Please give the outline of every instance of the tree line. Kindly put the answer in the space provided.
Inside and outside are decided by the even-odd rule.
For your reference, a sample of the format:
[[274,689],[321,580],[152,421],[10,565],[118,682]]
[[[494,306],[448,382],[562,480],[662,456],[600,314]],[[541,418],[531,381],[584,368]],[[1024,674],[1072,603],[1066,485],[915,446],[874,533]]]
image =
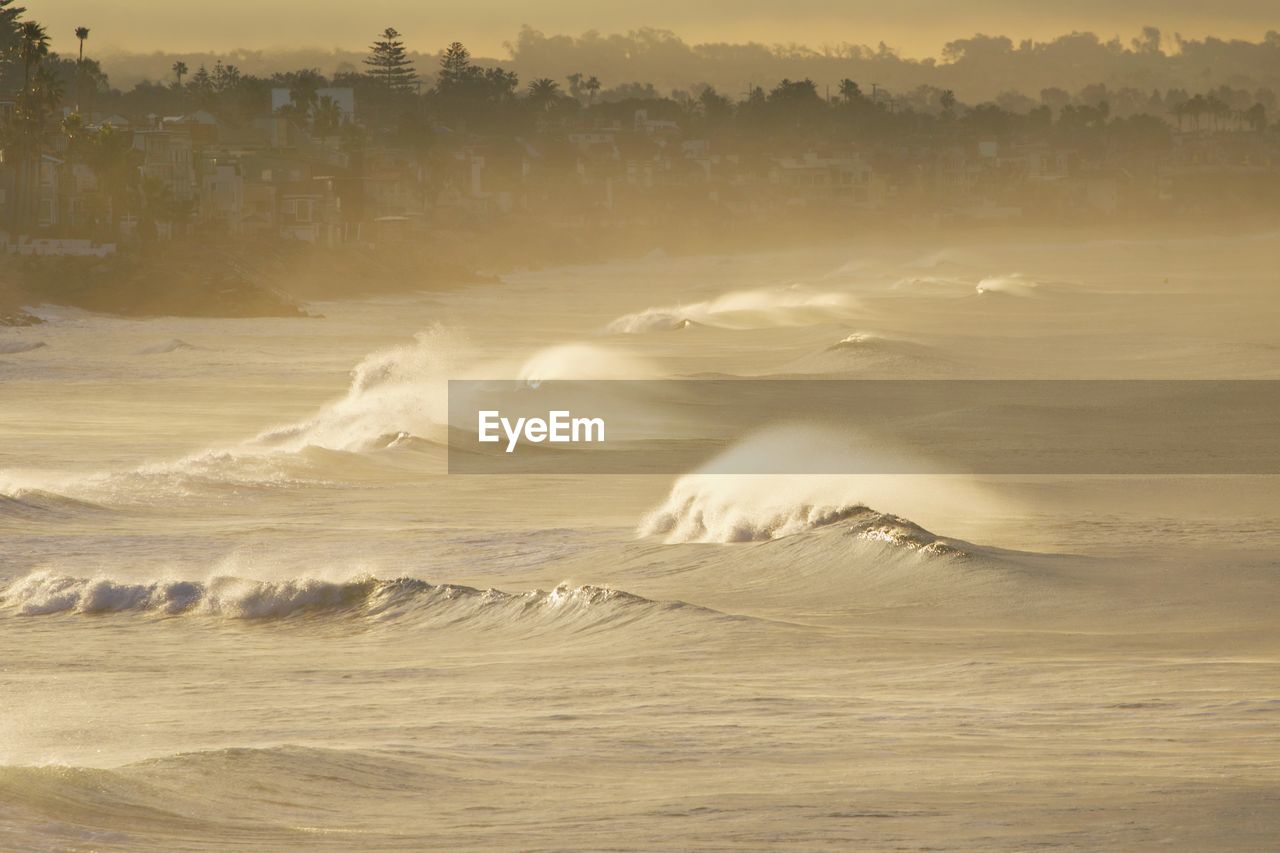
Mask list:
[[[124,92],[113,87],[98,61],[86,55],[91,29],[75,27],[76,56],[67,59],[52,51],[50,34],[12,0],[0,0],[0,87],[12,94],[12,107],[0,128],[0,143],[15,174],[13,226],[34,223],[41,155],[50,151],[93,170],[103,191],[93,219],[111,227],[126,212],[142,219],[183,219],[186,200],[173,198],[164,184],[140,178],[130,135],[98,119],[115,112],[127,117],[184,115],[203,109],[231,127],[270,114],[272,89],[287,88],[291,97],[280,113],[318,137],[337,137],[348,151],[357,152],[374,143],[425,151],[443,150],[477,133],[507,140],[561,134],[574,127],[629,126],[639,111],[652,120],[676,122],[684,132],[749,154],[857,142],[906,148],[944,144],[966,135],[1045,138],[1076,147],[1119,147],[1150,152],[1167,148],[1171,129],[1265,129],[1278,104],[1271,89],[1222,86],[1194,94],[1180,87],[1144,89],[1089,84],[1072,93],[1055,85],[1041,89],[1038,97],[1008,91],[991,100],[966,105],[953,88],[926,84],[895,90],[846,76],[821,87],[812,77],[784,78],[768,85],[750,83],[734,93],[703,83],[661,92],[653,83],[617,82],[607,88],[593,70],[571,70],[559,77],[536,76],[524,81],[513,68],[475,59],[462,43],[452,42],[423,70],[396,29],[386,28],[372,40],[360,69],[349,67],[328,75],[313,67],[256,76],[220,60],[192,69],[184,58],[172,62],[169,79],[144,81]],[[1056,51],[979,37],[949,44],[946,55],[954,65],[981,61],[984,54],[1032,56]],[[556,46],[570,56],[582,56],[582,44],[600,44],[592,37],[554,41],[527,29],[513,48],[513,60]],[[1150,30],[1121,54],[1162,58],[1159,32]],[[352,122],[326,88],[354,89],[357,112]],[[645,43],[650,53],[677,52],[671,38],[650,32]],[[1280,37],[1255,47],[1265,67],[1273,47],[1280,57]]]

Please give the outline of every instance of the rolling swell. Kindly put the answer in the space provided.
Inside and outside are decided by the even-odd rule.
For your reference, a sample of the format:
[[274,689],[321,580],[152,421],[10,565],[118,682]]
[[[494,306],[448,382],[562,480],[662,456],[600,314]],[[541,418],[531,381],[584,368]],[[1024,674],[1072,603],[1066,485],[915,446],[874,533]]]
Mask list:
[[132,614],[156,617],[192,617],[260,621],[296,621],[314,618],[343,618],[375,621],[410,620],[436,626],[465,625],[487,628],[533,624],[545,624],[580,629],[604,627],[663,616],[678,611],[712,613],[680,602],[660,602],[601,586],[562,584],[549,591],[514,593],[450,584],[435,584],[409,577],[382,579],[366,576],[340,582],[308,577],[266,582],[223,575],[205,580],[152,580],[135,582],[102,577],[72,577],[41,570],[14,580],[0,592],[0,607],[17,616]]
[[105,508],[97,504],[48,491],[37,489],[20,489],[8,494],[0,491],[0,518],[9,517],[32,519],[51,517],[61,518],[71,514],[91,512],[105,512]]
[[[377,835],[375,815],[392,798],[416,803],[433,785],[468,783],[467,764],[444,770],[395,752],[374,750],[344,750],[282,745],[266,747],[236,747],[177,753],[111,768],[58,765],[0,766],[0,847],[7,849],[89,849],[98,850],[175,849],[175,842],[184,849],[232,846],[243,850],[260,846],[316,849],[341,840],[348,848],[353,842],[352,823],[358,823],[360,844],[370,844]],[[340,798],[346,809],[329,809],[311,804]],[[217,839],[217,843],[193,844],[196,838]]]

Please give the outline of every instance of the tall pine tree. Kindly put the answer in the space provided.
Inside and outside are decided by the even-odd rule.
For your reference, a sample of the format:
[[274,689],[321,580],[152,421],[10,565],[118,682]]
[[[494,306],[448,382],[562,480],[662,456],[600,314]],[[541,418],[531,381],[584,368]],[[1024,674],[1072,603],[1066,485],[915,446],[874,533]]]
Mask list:
[[387,28],[371,46],[369,55],[363,62],[370,67],[369,75],[383,84],[388,91],[401,93],[413,91],[417,78],[412,62],[408,57],[399,33],[393,28]]

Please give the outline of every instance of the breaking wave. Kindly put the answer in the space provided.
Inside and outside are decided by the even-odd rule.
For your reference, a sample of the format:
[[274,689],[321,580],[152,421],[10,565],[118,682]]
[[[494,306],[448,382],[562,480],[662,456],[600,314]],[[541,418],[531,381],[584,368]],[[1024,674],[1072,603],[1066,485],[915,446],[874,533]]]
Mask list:
[[1017,274],[1012,275],[988,277],[981,280],[976,287],[976,292],[980,295],[1002,295],[1024,297],[1035,295],[1040,286],[1039,282],[1027,279]]
[[344,396],[325,405],[309,420],[264,431],[249,444],[284,451],[297,451],[309,446],[352,451],[365,450],[385,436],[403,433],[430,439],[443,437],[448,408],[447,382],[460,348],[444,330],[438,328],[416,335],[414,343],[375,352],[367,356],[352,370],[349,388]]
[[[869,507],[889,507],[916,517],[939,515],[950,517],[997,510],[994,500],[983,490],[962,477],[919,475],[846,475],[821,473],[825,471],[855,470],[852,463],[889,459],[889,451],[860,448],[856,438],[842,432],[812,427],[784,425],[762,431],[739,442],[697,470],[676,480],[664,502],[641,520],[638,531],[641,537],[662,536],[666,542],[736,543],[777,539],[844,522],[855,528],[862,538],[935,551],[950,549],[947,541],[896,515],[875,511]],[[806,471],[812,473],[730,473],[758,469],[762,460],[776,464],[779,471]]]
[[551,346],[539,351],[525,361],[519,370],[517,378],[523,382],[533,385],[554,380],[597,380],[650,378],[657,374],[657,370],[643,359],[596,345],[579,343]]
[[438,328],[417,335],[414,343],[371,353],[356,366],[346,395],[322,407],[310,420],[266,430],[250,442],[247,446],[294,452],[310,447],[358,453],[387,446],[390,438],[409,437],[421,443],[443,446],[447,439],[449,400],[448,380],[489,375],[501,380],[515,378],[530,386],[550,380],[643,378],[656,375],[657,370],[642,359],[591,344],[567,344],[548,347],[533,354],[518,367],[499,364],[477,365],[467,358],[467,348],[445,329]]
[[[174,459],[151,462],[126,471],[107,471],[19,485],[28,490],[41,489],[108,504],[142,502],[208,490],[291,487],[353,472],[354,455],[385,450],[420,450],[442,455],[448,441],[449,379],[492,375],[506,381],[517,377],[527,386],[554,379],[606,379],[639,378],[657,375],[657,368],[640,358],[593,344],[568,344],[544,348],[521,362],[475,363],[465,342],[442,327],[419,333],[412,343],[371,352],[352,369],[349,386],[342,396],[322,405],[310,418],[269,428],[239,443],[208,448]],[[0,493],[13,495],[18,486],[0,483]],[[0,504],[0,514],[16,509]],[[514,382],[506,390],[515,391],[520,383]],[[154,352],[173,350],[168,344]]]
[[193,345],[180,339],[176,338],[136,350],[136,354],[142,355],[163,354],[186,350],[191,351],[203,350],[206,348]]
[[764,289],[731,292],[712,299],[684,305],[655,307],[617,318],[608,325],[606,331],[611,334],[634,334],[685,329],[693,325],[709,326],[728,329],[747,329],[818,324],[848,317],[858,308],[857,303],[848,295],[836,292],[815,292],[793,286],[788,288]]
[[243,620],[294,620],[317,616],[362,618],[380,621],[416,616],[435,625],[469,625],[489,627],[548,621],[577,628],[600,627],[678,610],[702,610],[679,602],[657,602],[619,590],[593,585],[574,586],[564,583],[551,590],[514,593],[450,584],[435,584],[409,577],[381,579],[369,575],[340,582],[310,577],[266,581],[219,575],[202,581],[165,579],[132,581],[103,577],[75,577],[39,570],[15,580],[0,591],[0,606],[17,616],[136,614],[159,616],[209,617]]
[[[833,525],[845,527],[860,539],[933,554],[964,554],[958,545],[898,516],[879,512],[860,503],[800,499],[744,500],[744,489],[703,478],[684,478],[675,486],[665,503],[642,520],[639,532],[642,537],[663,536],[668,544],[696,542],[725,544],[774,540]],[[764,493],[757,483],[755,498]]]

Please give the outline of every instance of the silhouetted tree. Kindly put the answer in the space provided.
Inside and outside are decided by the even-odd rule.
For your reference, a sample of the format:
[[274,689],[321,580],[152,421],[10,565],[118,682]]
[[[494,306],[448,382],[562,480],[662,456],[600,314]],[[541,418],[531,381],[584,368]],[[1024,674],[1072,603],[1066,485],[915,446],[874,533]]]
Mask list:
[[369,54],[364,63],[370,67],[369,74],[383,83],[386,91],[396,93],[406,93],[412,91],[417,78],[412,62],[408,57],[400,34],[393,28],[387,28],[371,46]]
[[1154,55],[1161,54],[1161,32],[1158,28],[1150,26],[1144,26],[1141,37],[1133,39],[1131,43],[1135,53]]
[[704,116],[710,121],[715,122],[726,119],[732,115],[733,109],[732,103],[729,98],[719,94],[712,86],[703,90],[698,99]]
[[540,78],[531,82],[528,89],[528,98],[530,103],[536,109],[549,110],[557,103],[560,97],[559,85],[551,78]]
[[437,81],[437,90],[443,93],[448,93],[461,89],[476,76],[477,71],[470,61],[470,53],[461,42],[453,42],[446,49],[440,61],[440,70]]
[[188,72],[188,65],[183,61],[179,60],[174,63],[171,69],[174,73],[176,77],[176,88],[181,89],[182,85],[182,79]]
[[85,42],[88,38],[90,33],[90,28],[83,26],[79,26],[74,29],[74,34],[78,41],[78,55],[76,81],[76,89],[77,93],[75,110],[78,114],[81,110],[83,83],[83,76],[82,71],[84,64],[84,54]]
[[22,22],[19,31],[19,44],[18,51],[24,67],[24,79],[23,88],[25,92],[30,86],[32,69],[37,65],[49,54],[49,38],[44,27],[38,23],[33,21]]
[[338,132],[342,127],[344,120],[344,115],[338,103],[330,96],[325,95],[318,98],[313,109],[312,118],[312,132],[318,136],[331,136]]
[[13,64],[17,59],[17,48],[20,40],[19,33],[21,26],[21,18],[26,11],[24,7],[12,5],[15,0],[0,0],[0,74],[7,89],[9,83],[8,76]]
[[106,219],[109,226],[114,226],[126,209],[128,195],[138,174],[134,167],[135,151],[132,146],[131,134],[118,130],[108,123],[100,129],[90,142],[87,158],[97,177],[107,202]]
[[1262,103],[1254,103],[1244,114],[1244,118],[1253,129],[1260,132],[1266,129],[1266,110]]
[[288,88],[290,99],[288,103],[279,108],[278,113],[294,118],[301,126],[309,126],[312,119],[313,111],[317,105],[319,96],[318,91],[324,82],[323,77],[316,70],[306,70],[289,75]]
[[1040,90],[1040,99],[1041,103],[1048,106],[1056,115],[1071,102],[1071,97],[1069,93],[1062,89],[1057,87],[1051,87]]
[[240,81],[241,73],[235,65],[223,64],[220,59],[215,65],[211,78],[214,91],[220,93],[234,89]]
[[864,99],[860,86],[853,79],[845,78],[839,83],[839,96],[847,103],[853,103]]
[[944,114],[949,117],[953,115],[956,104],[956,98],[953,90],[947,89],[942,92],[940,96],[939,102]]

